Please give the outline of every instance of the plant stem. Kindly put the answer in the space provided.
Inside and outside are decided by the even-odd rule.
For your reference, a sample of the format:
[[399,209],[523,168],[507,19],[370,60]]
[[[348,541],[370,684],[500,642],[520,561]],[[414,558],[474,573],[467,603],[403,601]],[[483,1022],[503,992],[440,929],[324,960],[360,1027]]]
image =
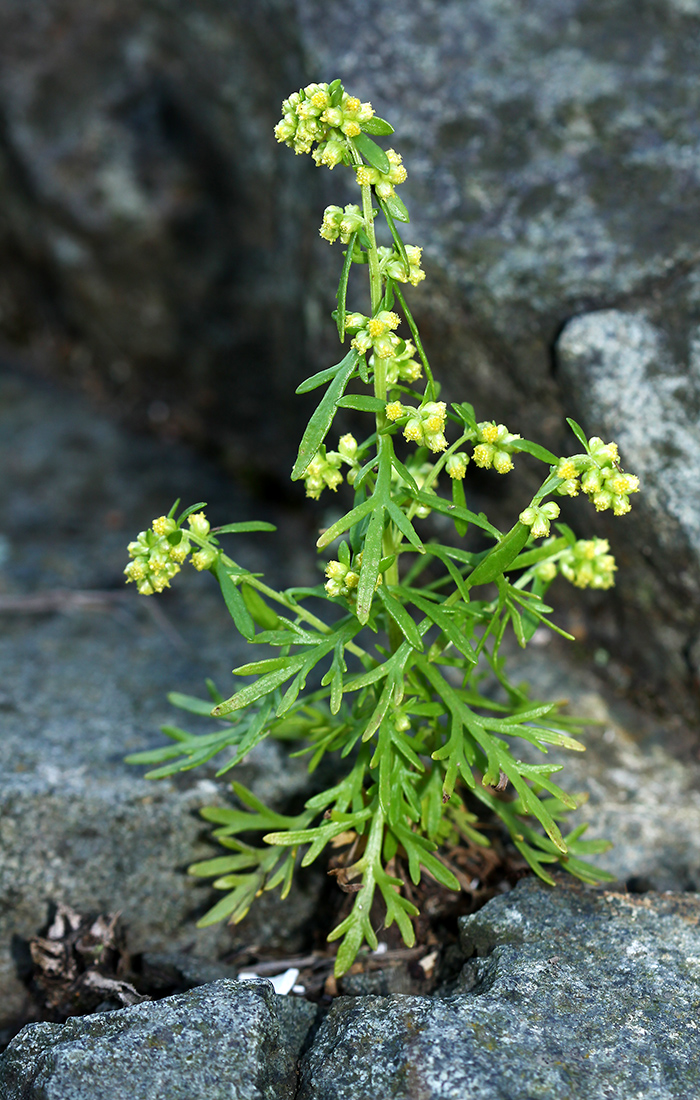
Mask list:
[[[310,612],[280,593],[270,587],[252,575],[248,575],[246,570],[238,566],[231,558],[224,554],[222,558],[224,564],[245,577],[245,582],[269,598],[282,605],[300,619],[324,634],[330,634],[332,628]],[[347,642],[345,648],[360,658],[368,658],[369,654],[363,649],[352,642]]]
[[[369,246],[367,250],[370,288],[370,313],[372,317],[377,313],[382,300],[382,283],[379,267],[379,261],[374,224],[374,215],[371,186],[367,185],[361,186],[364,223]],[[399,582],[398,554],[396,554],[396,538],[393,524],[388,523],[382,535],[382,552],[384,557],[395,556],[395,560],[384,573],[384,583],[396,586]],[[385,363],[379,356],[374,355],[374,396],[386,403],[387,393],[386,372]],[[386,414],[383,409],[376,414],[377,437],[378,453],[383,446],[391,446],[390,440],[380,434],[387,424]],[[403,641],[403,635],[395,622],[390,618],[388,631],[391,651],[395,652]]]

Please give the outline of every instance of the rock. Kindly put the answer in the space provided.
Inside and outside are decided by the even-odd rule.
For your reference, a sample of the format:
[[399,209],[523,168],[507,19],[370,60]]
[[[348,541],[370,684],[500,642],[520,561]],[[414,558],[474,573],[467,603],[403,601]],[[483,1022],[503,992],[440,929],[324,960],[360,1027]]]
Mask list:
[[[274,894],[260,899],[253,917],[233,933],[224,925],[198,932],[194,924],[218,895],[184,872],[191,862],[219,853],[197,812],[202,806],[226,800],[226,781],[213,783],[211,769],[156,783],[143,780],[143,770],[123,763],[126,753],[162,743],[159,725],[175,721],[190,729],[190,716],[169,707],[165,693],[175,689],[203,696],[206,675],[228,687],[231,666],[249,659],[211,579],[192,572],[157,604],[122,587],[126,543],[180,494],[192,502],[207,498],[222,520],[254,516],[253,506],[202,462],[198,463],[185,450],[123,435],[73,396],[7,372],[0,374],[0,460],[6,473],[0,485],[4,561],[0,566],[0,600],[20,600],[14,612],[1,611],[0,666],[2,736],[0,746],[0,1028],[26,1019],[28,995],[23,983],[30,966],[25,942],[46,924],[50,903],[62,901],[87,914],[121,912],[131,952],[191,949],[210,958],[245,942],[292,952],[304,949],[320,886],[314,877],[303,879],[280,911]],[[281,808],[307,788],[304,761],[289,761],[276,744],[264,743],[238,772],[238,779]],[[266,568],[275,554],[260,539],[238,543],[242,557]],[[60,589],[69,596],[61,611],[39,601]],[[85,606],[70,599],[83,590],[97,591],[96,603]],[[293,566],[294,541],[287,536],[284,551]]]
[[[587,747],[584,753],[549,748],[546,760],[563,766],[556,780],[566,791],[583,794],[588,800],[568,818],[564,831],[586,822],[586,839],[608,839],[614,847],[591,860],[627,884],[631,890],[700,891],[700,767],[691,741],[683,750],[677,727],[623,701],[618,695],[604,688],[593,669],[573,663],[569,644],[544,633],[536,638],[540,644],[512,655],[514,680],[529,682],[534,699],[569,700],[566,713],[590,722],[577,737]],[[532,763],[543,764],[545,757],[523,741],[517,745],[517,756]]]
[[29,1024],[0,1057],[0,1082],[5,1100],[117,1100],[122,1097],[162,1095],[170,1100],[227,1100],[234,1096],[244,1100],[293,1100],[297,1086],[296,1060],[317,1012],[313,1005],[298,999],[282,1006],[269,983],[222,980],[178,996],[117,1011],[70,1019],[66,1024]]
[[578,1096],[599,1100],[614,1096],[616,1100],[679,1100],[697,1092],[700,1043],[695,1017],[700,999],[700,897],[672,895],[638,897],[585,889],[569,884],[551,890],[532,878],[521,882],[512,893],[493,900],[472,917],[461,918],[462,947],[466,954],[479,953],[465,964],[461,992],[443,999],[404,996],[345,998],[337,999],[302,1062],[299,1100],[362,1100],[366,1097],[443,1100],[459,1096],[477,1096],[482,1100]]
[[[616,630],[627,637],[643,639],[644,645],[636,646],[639,668],[652,695],[666,682],[681,688],[690,671],[697,685],[700,681],[700,640],[696,610],[700,601],[700,431],[697,414],[700,407],[700,349],[697,326],[672,334],[641,311],[604,310],[577,316],[564,327],[557,344],[558,369],[586,429],[617,440],[627,467],[641,477],[640,505],[626,521],[628,542],[617,578],[619,593]],[[603,514],[596,525],[615,544],[616,525]],[[659,644],[649,647],[648,622],[654,621]]]
[[108,394],[158,430],[218,443],[238,469],[265,470],[290,466],[295,441],[264,413],[275,392],[280,413],[289,394],[287,378],[303,369],[302,277],[308,228],[308,181],[294,158],[285,158],[283,192],[272,201],[258,200],[275,192],[281,158],[271,136],[281,100],[299,80],[302,66],[290,3],[272,0],[241,10],[209,0],[192,9],[187,4],[129,3],[93,9],[82,0],[63,0],[50,11],[38,4],[0,7],[0,100],[3,122],[0,180],[4,214],[0,227],[2,329],[7,337],[43,362],[48,350],[56,370],[104,396]]
[[[685,439],[696,438],[697,367],[687,364],[697,324],[700,178],[689,151],[695,147],[697,97],[688,36],[697,35],[700,7],[664,0],[641,15],[634,0],[604,6],[588,0],[548,0],[535,8],[479,2],[387,2],[376,13],[360,0],[345,5],[341,13],[318,0],[300,0],[300,21],[312,71],[341,74],[346,84],[392,122],[410,174],[402,192],[410,210],[409,240],[425,244],[426,280],[412,297],[437,376],[445,381],[448,398],[473,401],[482,416],[504,418],[509,427],[566,455],[578,448],[563,419],[581,416],[589,433],[619,438],[625,468],[642,473],[642,492],[634,499],[633,516],[601,528],[589,507],[566,511],[581,537],[607,533],[621,566],[610,617],[589,615],[589,636],[620,652],[632,670],[631,683],[640,694],[692,715],[698,710],[697,565],[688,540],[697,540],[697,492],[684,490],[683,443],[677,433],[676,405],[686,403]],[[620,390],[615,409],[612,383],[595,400],[589,392],[587,369],[595,348],[571,361],[572,334],[592,333],[592,321],[577,318],[629,302],[646,311],[659,333],[650,341],[625,343],[630,326],[607,335],[605,363],[626,346],[609,378],[646,376],[645,388]],[[511,479],[497,486],[507,523],[522,506],[522,480]],[[656,374],[646,368],[657,344],[665,360]],[[660,419],[643,456],[639,453],[651,417]],[[660,458],[653,441],[674,438],[673,446]],[[637,410],[646,407],[633,429],[621,410]],[[480,491],[483,477],[465,482],[468,494]],[[327,201],[337,183],[324,175]]]

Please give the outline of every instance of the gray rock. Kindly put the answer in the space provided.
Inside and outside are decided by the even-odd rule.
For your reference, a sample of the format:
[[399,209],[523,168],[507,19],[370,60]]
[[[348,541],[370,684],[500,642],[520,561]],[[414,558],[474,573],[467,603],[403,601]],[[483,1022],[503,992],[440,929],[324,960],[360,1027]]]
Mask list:
[[[697,327],[671,335],[642,312],[605,310],[577,316],[565,326],[557,343],[557,359],[561,375],[587,430],[618,441],[626,468],[639,474],[642,486],[626,531],[629,542],[618,577],[622,631],[645,641],[647,653],[639,646],[641,664],[653,690],[663,678],[681,684],[690,670],[698,681],[700,655],[697,610],[700,600],[700,430],[700,369]],[[604,516],[597,522],[601,532],[616,540],[615,524]],[[655,621],[659,645],[648,650],[648,622]]]
[[[609,385],[605,402],[578,401],[587,379],[585,368],[553,372],[555,338],[570,318],[611,307],[645,309],[672,357],[637,393],[620,390],[618,409],[646,406],[643,418],[619,440],[626,468],[646,473],[654,462],[665,483],[646,476],[631,517],[601,529],[590,507],[566,511],[582,537],[608,532],[621,564],[615,614],[589,625],[589,631],[628,659],[635,689],[693,713],[697,707],[697,665],[700,659],[697,625],[697,565],[688,551],[688,537],[698,526],[697,491],[684,495],[680,435],[660,460],[651,441],[642,457],[637,446],[654,411],[663,422],[651,440],[673,436],[677,426],[675,403],[686,403],[685,424],[697,419],[697,396],[687,349],[697,326],[700,174],[697,159],[697,87],[689,43],[699,31],[698,5],[664,0],[641,12],[634,0],[599,5],[595,0],[547,0],[538,4],[388,0],[379,10],[363,0],[352,0],[339,11],[319,0],[299,0],[300,22],[312,72],[336,75],[392,123],[410,175],[401,191],[412,213],[408,239],[425,244],[426,280],[411,299],[425,324],[423,335],[448,398],[474,401],[481,416],[499,416],[513,429],[565,455],[577,449],[563,418],[582,416],[590,433],[604,435],[621,425]],[[505,524],[522,508],[522,479],[512,478],[498,485]],[[651,346],[628,344],[615,376],[645,373]],[[476,473],[465,482],[468,494],[483,491],[484,478]],[[324,186],[329,202],[338,185],[326,172]],[[670,463],[678,469],[671,489]]]
[[[568,700],[567,713],[591,722],[577,736],[587,749],[583,753],[549,748],[546,760],[563,766],[557,778],[563,788],[588,799],[568,820],[566,829],[587,823],[586,839],[606,839],[614,844],[610,850],[590,858],[632,888],[679,892],[700,890],[700,767],[695,753],[687,748],[681,754],[677,727],[631,706],[602,686],[593,669],[572,662],[570,646],[543,632],[537,638],[538,645],[512,655],[514,678],[530,683],[534,698]],[[524,742],[517,745],[517,756],[533,763],[544,763],[543,755]]]
[[0,3],[0,100],[3,122],[0,182],[4,215],[0,225],[2,331],[43,361],[47,351],[59,355],[61,372],[103,395],[108,393],[160,429],[219,443],[238,468],[288,468],[294,444],[264,412],[275,391],[279,405],[287,398],[289,369],[303,370],[302,300],[303,240],[310,211],[301,196],[309,187],[298,162],[285,158],[283,193],[272,202],[258,199],[274,192],[280,158],[271,135],[282,97],[300,81],[302,69],[292,7],[286,0],[266,0],[253,6],[205,0],[194,10],[185,3],[133,3],[95,10],[81,0],[62,0],[58,8]]
[[[179,689],[202,697],[206,675],[229,687],[231,666],[248,659],[210,578],[193,573],[157,604],[122,588],[126,544],[142,526],[168,509],[178,492],[191,501],[208,498],[223,520],[252,516],[252,507],[206,466],[174,447],[158,448],[151,441],[126,437],[72,396],[4,373],[0,377],[0,464],[9,474],[0,481],[0,512],[7,551],[0,569],[0,598],[29,599],[14,612],[3,612],[0,645],[0,971],[0,1027],[23,1019],[28,997],[21,979],[27,967],[25,941],[43,928],[51,902],[62,901],[85,913],[121,911],[132,952],[191,948],[211,958],[240,944],[258,944],[293,952],[304,948],[319,886],[313,877],[295,888],[291,905],[268,893],[235,933],[224,925],[198,932],[194,923],[217,896],[206,883],[184,874],[189,863],[220,853],[196,811],[227,798],[225,782],[213,783],[211,769],[156,783],[143,780],[143,769],[123,764],[127,753],[163,742],[158,727],[168,721],[193,729],[189,716],[168,706],[166,692]],[[288,760],[277,744],[264,744],[238,772],[238,778],[279,808],[306,789],[305,762]],[[61,613],[31,602],[58,590],[98,590],[104,601],[86,607],[68,602]],[[262,545],[243,541],[238,547],[249,563],[267,565],[274,555]],[[286,539],[285,553],[293,554],[292,540]]]
[[679,1100],[697,1093],[700,1046],[696,1018],[700,997],[700,897],[671,895],[638,897],[585,890],[568,884],[553,890],[532,879],[521,882],[511,894],[495,899],[472,917],[462,918],[462,946],[466,954],[479,953],[464,966],[463,991],[445,999],[397,996],[338,999],[302,1062],[299,1100],[362,1100],[366,1097],[438,1100],[467,1096],[485,1100],[585,1097],[594,1100]]
[[116,1100],[120,1097],[162,1097],[173,1100],[293,1100],[297,1085],[296,1060],[316,1013],[315,1006],[296,1000],[282,1009],[270,983],[223,980],[162,1001],[113,1012],[71,1019],[65,1025],[35,1024],[27,1026],[0,1057],[0,1085],[7,1100]]

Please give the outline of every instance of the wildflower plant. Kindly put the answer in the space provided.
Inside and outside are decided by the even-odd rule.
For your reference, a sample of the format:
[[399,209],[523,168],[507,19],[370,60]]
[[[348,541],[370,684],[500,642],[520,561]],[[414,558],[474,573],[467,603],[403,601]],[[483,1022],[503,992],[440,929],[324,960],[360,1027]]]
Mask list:
[[[264,737],[296,742],[312,773],[326,756],[334,757],[337,783],[310,798],[294,817],[271,811],[238,782],[232,784],[241,808],[204,808],[226,854],[193,865],[191,874],[213,879],[223,896],[201,922],[240,921],[261,891],[288,893],[297,864],[310,865],[329,847],[343,860],[342,881],[355,895],[351,910],[328,938],[340,941],[335,973],[347,971],[363,942],[375,949],[378,940],[370,916],[374,899],[382,897],[386,926],[396,922],[407,945],[413,944],[416,908],[404,890],[406,873],[416,885],[425,874],[451,890],[461,887],[444,851],[459,841],[488,846],[478,815],[499,821],[533,871],[548,884],[553,863],[588,883],[611,878],[587,861],[608,842],[582,840],[585,825],[561,832],[567,813],[582,802],[553,781],[562,765],[546,762],[549,746],[581,752],[576,725],[553,704],[534,701],[508,677],[501,646],[509,629],[524,647],[540,626],[564,633],[552,620],[545,593],[558,573],[578,587],[610,588],[616,566],[605,539],[579,540],[559,518],[558,497],[588,494],[596,509],[624,515],[639,481],[622,470],[616,445],[591,438],[569,420],[581,451],[565,459],[490,420],[478,421],[471,403],[442,401],[403,288],[423,281],[420,246],[404,243],[398,228],[410,219],[396,188],[407,178],[400,154],[374,142],[394,130],[336,81],[309,85],[285,100],[276,138],[321,166],[347,168],[359,189],[359,202],[325,209],[320,234],[345,247],[334,316],[340,342],[348,348],[339,362],[303,381],[296,392],[324,391],[302,438],[291,479],[304,482],[309,498],[337,492],[342,514],[318,537],[318,550],[327,555],[325,581],[311,588],[277,591],[235,561],[221,546],[225,536],[273,528],[268,524],[239,522],[212,529],[199,503],[176,516],[176,506],[130,544],[127,577],[146,596],[167,587],[186,560],[214,575],[238,632],[265,654],[233,670],[245,683],[225,699],[210,685],[211,701],[171,696],[184,710],[213,716],[217,728],[201,735],[166,726],[172,745],[130,757],[131,762],[151,765],[150,778],[168,776],[226,754],[218,775],[229,773]],[[505,533],[468,507],[465,484],[470,463],[482,470],[471,477],[507,476],[523,452],[544,463],[542,484]],[[337,410],[354,409],[368,420],[364,440],[344,433],[331,450]],[[349,277],[357,268],[369,278],[366,314],[345,308]],[[439,541],[420,524],[433,511],[454,523],[454,537]],[[540,751],[541,764],[519,759],[522,741]],[[388,245],[377,245],[375,219],[385,222]],[[485,686],[484,671],[502,689],[499,697]],[[481,544],[463,542],[470,528],[480,535]]]

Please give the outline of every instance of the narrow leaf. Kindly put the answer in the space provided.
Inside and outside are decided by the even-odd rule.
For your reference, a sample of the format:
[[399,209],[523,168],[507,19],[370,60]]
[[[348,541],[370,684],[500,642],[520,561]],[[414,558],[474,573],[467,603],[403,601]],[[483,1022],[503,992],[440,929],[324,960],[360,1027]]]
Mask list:
[[361,395],[349,394],[339,399],[337,403],[338,407],[348,408],[361,411],[380,412],[384,410],[386,402],[378,398],[372,397],[368,395]]
[[300,444],[297,458],[291,476],[293,481],[301,478],[316,454],[332,424],[338,399],[342,396],[344,390],[357,365],[357,352],[352,348],[348,353],[309,422]]
[[395,220],[404,223],[409,223],[410,217],[407,209],[401,198],[396,193],[385,200],[383,200],[385,208]]
[[323,549],[329,545],[340,535],[348,531],[368,515],[375,506],[374,498],[370,498],[356,507],[323,532],[316,544],[318,549]]
[[560,459],[550,451],[539,444],[527,440],[521,439],[513,443],[512,447],[514,452],[525,452],[530,454],[548,464],[558,465]]
[[384,150],[369,137],[364,132],[351,139],[351,140],[357,150],[365,160],[379,171],[383,173],[388,173],[391,168],[390,163]]
[[215,571],[227,608],[239,632],[248,640],[252,640],[255,634],[255,625],[253,619],[239,590],[233,581],[220,555],[216,560]]
[[212,717],[220,717],[247,706],[273,691],[297,672],[304,659],[304,655],[299,655],[290,659],[286,668],[278,669],[261,677],[253,684],[247,686],[211,710]]
[[391,595],[386,586],[382,585],[377,592],[388,613],[398,626],[404,636],[412,647],[423,653],[424,645],[416,624],[410,614],[400,602]]
[[354,247],[357,236],[357,230],[350,235],[345,254],[344,261],[338,288],[336,295],[338,305],[336,317],[339,339],[342,344],[345,338],[346,302],[347,288]]
[[212,533],[217,535],[221,534],[230,533],[261,532],[266,531],[276,531],[276,526],[270,523],[259,521],[245,521],[243,522],[227,524],[213,529]]
[[388,136],[394,132],[394,128],[385,120],[376,115],[361,124],[363,132],[378,136]]
[[365,625],[368,621],[379,570],[379,564],[382,554],[382,539],[384,530],[385,514],[385,509],[382,503],[373,498],[370,502],[373,508],[362,551],[362,562],[357,590],[357,599],[356,612],[359,622]]
[[469,586],[484,584],[491,582],[501,575],[504,571],[518,555],[528,540],[530,533],[530,528],[518,521],[514,526],[486,556],[467,579]]
[[589,450],[587,437],[580,425],[570,418],[566,418],[567,423],[579,441],[583,446],[587,454]]
[[394,502],[390,500],[387,505],[387,512],[390,518],[409,543],[420,553],[425,553],[425,548],[421,540],[417,534],[410,521],[404,513]]
[[[406,278],[408,278],[410,271],[410,265],[403,240],[396,229],[393,217],[385,202],[378,198],[379,205],[385,217],[395,245],[404,264]],[[405,219],[398,219],[402,221]]]
[[337,374],[342,365],[342,361],[311,376],[304,381],[296,388],[295,393],[302,394],[311,391],[332,380]]

